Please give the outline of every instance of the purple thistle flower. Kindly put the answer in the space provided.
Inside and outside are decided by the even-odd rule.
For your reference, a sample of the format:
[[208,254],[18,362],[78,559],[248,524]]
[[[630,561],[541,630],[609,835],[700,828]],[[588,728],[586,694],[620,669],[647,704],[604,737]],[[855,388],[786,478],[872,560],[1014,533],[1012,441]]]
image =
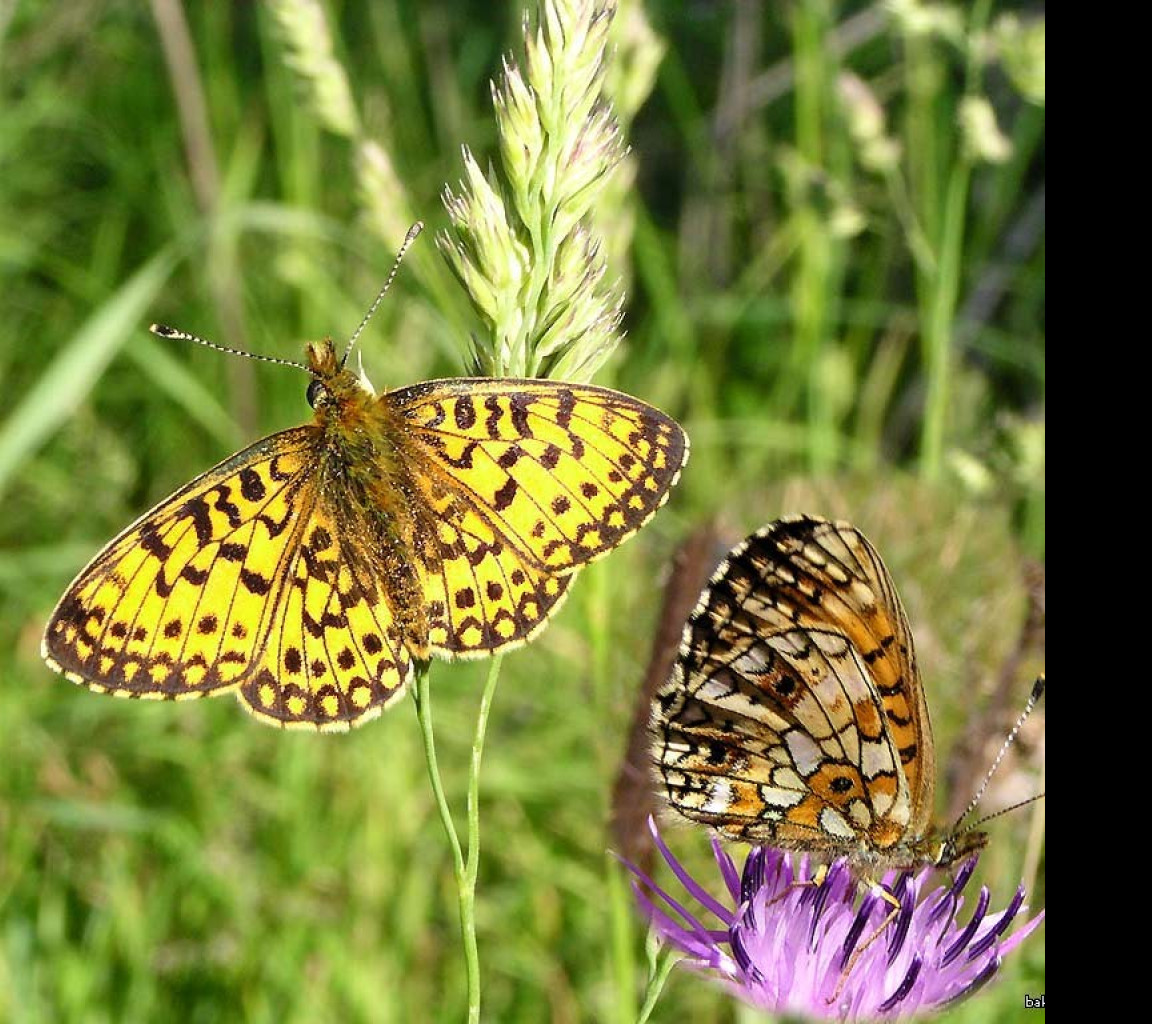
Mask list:
[[893,1020],[942,1008],[977,991],[998,971],[1003,959],[1034,931],[1045,915],[1042,911],[1009,937],[1004,935],[1025,906],[1023,885],[1003,911],[989,914],[989,890],[981,887],[971,918],[963,925],[959,921],[963,890],[974,872],[978,855],[961,864],[952,883],[925,891],[931,866],[914,872],[888,872],[880,883],[901,903],[896,916],[875,936],[896,908],[872,888],[857,900],[859,888],[846,859],[833,861],[820,885],[804,884],[816,875],[805,854],[794,864],[790,853],[770,847],[752,847],[741,874],[716,838],[712,839],[713,850],[731,905],[716,900],[675,858],[649,818],[649,828],[664,859],[683,886],[722,926],[712,929],[635,866],[627,865],[642,884],[632,883],[639,902],[661,939],[686,954],[682,964],[719,978],[742,1000],[765,1010],[840,1021]]

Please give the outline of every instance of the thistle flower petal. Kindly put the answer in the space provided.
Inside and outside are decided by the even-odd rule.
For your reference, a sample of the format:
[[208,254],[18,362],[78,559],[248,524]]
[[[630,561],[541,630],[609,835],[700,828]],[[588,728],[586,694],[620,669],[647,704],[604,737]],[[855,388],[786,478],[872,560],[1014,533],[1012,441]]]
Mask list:
[[[699,916],[630,864],[638,903],[660,938],[685,954],[684,966],[716,978],[744,1002],[772,1012],[843,1021],[894,1020],[937,1009],[975,993],[993,977],[1005,959],[1042,923],[1042,911],[1006,938],[1006,932],[1025,909],[1022,885],[1005,909],[989,915],[990,893],[982,887],[969,920],[962,925],[957,919],[977,858],[964,863],[949,884],[929,888],[931,869],[885,875],[880,884],[900,905],[897,911],[875,886],[858,898],[859,886],[846,859],[833,861],[820,882],[807,857],[767,847],[752,847],[738,877],[731,857],[713,840],[713,851],[729,902],[722,902],[688,872],[668,848],[650,818],[649,825],[657,848],[687,894],[705,909]],[[707,923],[715,917],[719,929]]]

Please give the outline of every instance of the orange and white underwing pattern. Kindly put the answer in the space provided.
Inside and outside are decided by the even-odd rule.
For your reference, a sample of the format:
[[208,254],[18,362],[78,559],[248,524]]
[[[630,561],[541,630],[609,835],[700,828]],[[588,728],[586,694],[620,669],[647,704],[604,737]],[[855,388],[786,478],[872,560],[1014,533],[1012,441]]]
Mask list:
[[670,806],[686,817],[713,826],[727,838],[853,858],[862,863],[886,866],[948,863],[985,844],[983,832],[937,835],[930,831],[935,777],[935,759],[927,705],[905,613],[890,576],[876,550],[854,525],[797,515],[768,524],[734,547],[708,583],[685,627],[677,662],[652,706],[653,762]]

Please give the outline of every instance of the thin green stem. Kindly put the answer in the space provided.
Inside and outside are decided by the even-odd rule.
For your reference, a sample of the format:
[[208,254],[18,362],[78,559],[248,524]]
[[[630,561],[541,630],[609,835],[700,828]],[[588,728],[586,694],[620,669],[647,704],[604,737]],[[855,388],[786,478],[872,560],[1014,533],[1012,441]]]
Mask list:
[[[826,356],[831,345],[841,261],[840,247],[830,231],[828,213],[812,195],[813,184],[805,185],[806,196],[796,218],[802,240],[792,295],[795,323],[795,358],[806,368],[807,420],[810,434],[809,461],[811,470],[824,473],[835,463],[840,445],[835,404],[829,393]],[[827,45],[832,22],[829,5],[822,2],[797,6],[793,22],[794,44],[796,56],[796,142],[806,168],[827,168],[832,181],[846,181],[847,172],[842,149],[836,146],[832,90],[838,66]]]
[[[965,241],[965,217],[974,162],[970,151],[962,143],[946,181],[943,210],[936,250],[937,262],[936,273],[931,276],[924,328],[924,350],[926,385],[924,416],[921,438],[920,467],[922,477],[929,482],[938,481],[943,469],[950,395],[955,313],[960,289]],[[966,66],[965,96],[972,96],[978,87],[981,67],[976,48],[971,47]],[[981,0],[974,6],[969,28],[969,38],[977,38],[984,29],[990,13],[990,0]]]
[[524,353],[527,374],[534,377],[539,371],[540,361],[533,344],[542,313],[545,312],[547,291],[555,261],[556,244],[551,224],[554,208],[550,207],[543,212],[541,222],[530,229],[532,238],[534,254],[524,308],[526,312],[520,347]]
[[[929,418],[928,407],[934,402],[937,416],[943,407],[937,390],[945,377],[937,364],[942,339],[932,337],[933,310],[938,289],[941,235],[939,194],[940,186],[940,152],[939,125],[944,119],[938,110],[941,88],[940,72],[932,50],[933,43],[928,37],[910,32],[905,38],[905,68],[908,105],[905,148],[909,155],[909,184],[917,219],[932,255],[930,259],[915,259],[921,355],[932,398],[925,398],[925,418]],[[930,467],[940,461],[931,440],[936,428],[921,424],[921,471],[927,477],[936,471]]]
[[639,973],[636,954],[636,905],[625,869],[611,852],[605,851],[605,871],[609,934],[608,963],[614,994],[610,1019],[621,1024],[633,1024],[638,1018],[636,979]]
[[469,901],[472,905],[478,872],[480,847],[479,790],[479,780],[487,723],[502,665],[503,655],[497,655],[492,658],[479,709],[472,747],[468,791],[468,850],[466,878],[469,889]]
[[[466,863],[441,780],[435,747],[428,668],[426,662],[416,668],[416,684],[412,691],[418,719],[420,723],[429,776],[439,815],[451,849],[458,896],[461,932],[466,965],[469,1011],[468,1024],[478,1024],[480,1017],[480,1002],[481,994],[478,949],[476,940],[474,904],[476,869],[475,861],[478,851],[478,817],[473,812],[474,801],[473,784],[470,779],[469,798],[469,855]],[[486,720],[492,674],[486,689],[477,730],[480,735]],[[473,775],[478,771],[478,757],[474,747],[473,760]]]
[[468,1018],[469,1024],[479,1024],[481,993],[478,950],[475,925],[475,894],[478,875],[480,850],[479,779],[487,724],[502,664],[502,655],[492,659],[479,710],[472,748],[467,797],[467,853],[465,857],[441,780],[435,747],[428,668],[427,663],[417,668],[416,687],[412,691],[423,738],[426,761],[430,780],[439,815],[451,849],[458,896],[460,923],[467,973],[469,1011]]
[[926,278],[937,272],[936,257],[931,244],[917,215],[914,204],[909,193],[908,185],[899,167],[894,167],[883,173],[883,178],[891,205],[903,231],[909,252],[913,259],[917,273]]
[[950,392],[953,322],[960,282],[964,237],[964,218],[972,167],[968,157],[960,155],[948,181],[938,256],[938,268],[925,327],[925,354],[926,390],[921,450],[921,474],[929,482],[939,480],[943,464]]
[[662,961],[658,961],[658,966],[650,976],[645,995],[645,999],[637,1019],[637,1024],[646,1024],[656,1004],[671,971],[680,958],[674,951],[669,950]]

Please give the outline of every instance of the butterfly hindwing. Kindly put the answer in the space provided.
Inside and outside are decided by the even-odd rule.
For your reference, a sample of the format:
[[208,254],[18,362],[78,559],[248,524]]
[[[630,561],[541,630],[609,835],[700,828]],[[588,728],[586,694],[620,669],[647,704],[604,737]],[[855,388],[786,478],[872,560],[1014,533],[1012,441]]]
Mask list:
[[372,548],[362,542],[360,513],[343,505],[334,506],[322,498],[317,501],[284,568],[286,586],[267,625],[267,641],[261,662],[239,688],[239,696],[255,715],[273,724],[339,730],[368,721],[403,692],[412,675],[412,661],[395,621],[392,596],[385,592],[383,581],[394,566],[371,563],[362,553]]
[[576,571],[563,575],[544,571],[506,539],[498,524],[458,491],[433,479],[426,481],[425,497],[430,508],[436,510],[437,557],[423,561],[423,597],[426,603],[429,651],[452,656],[481,655],[523,643],[532,637],[563,600]]
[[911,633],[903,607],[887,568],[871,543],[851,524],[797,515],[777,522],[759,538],[764,564],[784,567],[776,576],[775,591],[786,608],[795,608],[801,625],[833,629],[844,637],[866,666],[868,680],[881,701],[884,714],[873,730],[884,729],[897,752],[909,787],[914,812],[910,827],[915,832],[926,826],[932,816],[935,766],[926,696],[919,675]]
[[[864,847],[885,850],[918,833],[924,813],[907,770],[931,758],[931,740],[904,614],[884,566],[864,537],[850,525],[796,516],[770,525],[738,545],[713,577],[685,629],[679,659],[654,708],[655,758],[672,805],[688,816],[712,824],[734,838],[812,848]],[[902,746],[918,743],[922,753],[904,762]],[[892,708],[919,708],[922,717],[892,714]]]

